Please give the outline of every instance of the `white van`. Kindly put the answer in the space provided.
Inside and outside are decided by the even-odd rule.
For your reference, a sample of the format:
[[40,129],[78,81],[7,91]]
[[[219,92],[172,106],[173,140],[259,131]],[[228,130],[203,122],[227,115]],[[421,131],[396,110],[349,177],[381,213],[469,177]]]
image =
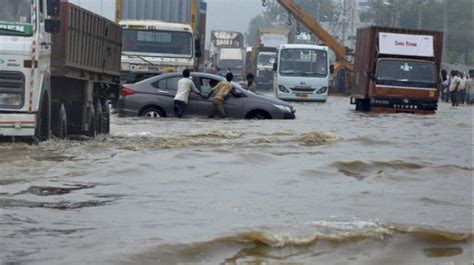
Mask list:
[[280,99],[285,100],[317,101],[326,102],[328,95],[329,79],[330,75],[329,71],[328,48],[324,46],[293,44],[286,44],[279,47],[277,63],[273,66],[275,71],[273,88],[275,92],[275,96]]

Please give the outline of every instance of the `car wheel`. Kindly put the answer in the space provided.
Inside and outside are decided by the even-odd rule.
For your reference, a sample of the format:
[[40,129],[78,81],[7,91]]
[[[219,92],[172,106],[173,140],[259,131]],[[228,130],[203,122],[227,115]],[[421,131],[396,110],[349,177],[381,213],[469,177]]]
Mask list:
[[163,112],[159,109],[155,108],[148,108],[143,111],[141,116],[145,117],[146,118],[151,118],[155,119],[160,118],[165,116]]
[[260,120],[267,119],[271,119],[271,117],[268,113],[261,111],[251,112],[248,116],[247,115],[248,119]]

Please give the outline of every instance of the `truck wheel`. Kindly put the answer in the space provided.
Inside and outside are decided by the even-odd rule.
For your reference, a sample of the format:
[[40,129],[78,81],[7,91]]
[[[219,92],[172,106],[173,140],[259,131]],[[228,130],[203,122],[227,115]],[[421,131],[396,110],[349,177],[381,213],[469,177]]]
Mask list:
[[356,99],[356,110],[358,111],[362,111],[366,112],[370,111],[371,107],[370,104],[370,100],[366,99]]
[[35,132],[35,137],[37,141],[45,141],[49,139],[51,135],[51,107],[49,93],[45,93],[43,98],[39,109],[37,114],[36,115],[37,122]]
[[105,101],[104,100],[103,109],[103,133],[105,134],[109,134],[110,132],[110,107],[109,102]]
[[59,111],[59,115],[55,125],[53,129],[53,135],[58,138],[61,139],[66,139],[68,134],[67,113],[63,103],[62,103]]
[[91,111],[89,120],[88,124],[89,123],[88,129],[86,133],[87,136],[94,138],[97,136],[97,124],[95,112],[94,108],[91,108]]
[[104,132],[103,112],[102,104],[101,103],[98,99],[94,105],[95,109],[95,114],[96,128],[97,134],[103,134]]

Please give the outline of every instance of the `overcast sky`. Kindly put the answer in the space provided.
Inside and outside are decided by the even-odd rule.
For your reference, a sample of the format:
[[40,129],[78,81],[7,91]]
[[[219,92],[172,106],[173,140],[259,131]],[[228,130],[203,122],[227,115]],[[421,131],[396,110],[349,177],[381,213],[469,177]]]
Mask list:
[[[209,34],[211,30],[227,30],[238,31],[243,33],[247,32],[249,22],[254,17],[263,11],[260,0],[205,0],[208,4],[207,29],[208,34],[207,41],[209,43]],[[69,0],[69,2],[77,4],[87,9],[91,10],[108,18],[114,21],[115,0]]]

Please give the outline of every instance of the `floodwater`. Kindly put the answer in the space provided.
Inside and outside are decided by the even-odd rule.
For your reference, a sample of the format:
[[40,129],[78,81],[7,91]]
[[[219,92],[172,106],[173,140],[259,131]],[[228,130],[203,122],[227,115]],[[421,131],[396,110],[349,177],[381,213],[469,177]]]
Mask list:
[[23,143],[0,143],[0,259],[3,264],[258,264],[355,264],[359,265],[398,264],[416,265],[421,264],[473,264],[473,108],[464,106],[457,109],[443,103],[436,115],[384,114],[377,115],[353,112],[347,98],[331,97],[327,103],[293,103],[297,110],[297,119],[292,121],[177,119],[152,120],[114,117],[111,136],[93,141],[51,141],[34,146]]

